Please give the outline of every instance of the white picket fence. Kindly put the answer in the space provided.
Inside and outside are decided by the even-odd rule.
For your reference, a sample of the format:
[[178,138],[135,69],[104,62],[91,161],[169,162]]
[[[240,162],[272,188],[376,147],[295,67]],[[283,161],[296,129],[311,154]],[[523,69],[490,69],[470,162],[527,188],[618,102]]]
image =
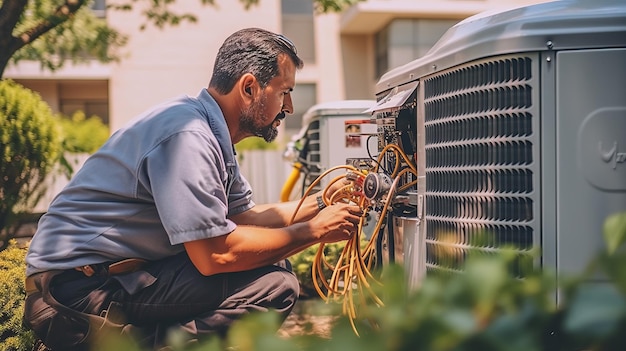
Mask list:
[[[251,184],[253,191],[253,199],[257,204],[277,202],[280,201],[280,195],[282,187],[291,170],[291,164],[283,160],[281,150],[251,150],[240,152],[238,156],[240,161],[241,172]],[[54,174],[49,176],[46,181],[47,185],[47,191],[34,209],[34,212],[41,213],[45,212],[49,204],[59,191],[66,185],[68,181],[64,175]],[[87,154],[68,155],[68,160],[74,166],[74,173],[80,168],[88,156]]]
[[[53,172],[47,176],[45,183],[46,191],[33,210],[34,213],[45,213],[50,203],[54,198],[65,186],[68,182],[67,176],[58,172]],[[74,174],[78,171],[90,154],[85,153],[77,154],[66,154],[66,160],[72,166]]]
[[281,150],[248,150],[240,153],[239,161],[240,167],[242,173],[250,183],[253,190],[253,200],[258,204],[280,202],[280,194],[284,183],[292,169],[291,164],[283,159]]

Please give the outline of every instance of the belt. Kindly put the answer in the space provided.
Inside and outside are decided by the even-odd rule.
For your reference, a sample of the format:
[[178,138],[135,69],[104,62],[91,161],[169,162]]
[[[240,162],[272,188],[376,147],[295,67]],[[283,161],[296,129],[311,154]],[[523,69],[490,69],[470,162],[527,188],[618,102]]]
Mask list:
[[[146,264],[146,260],[135,258],[130,258],[102,266],[100,264],[86,265],[74,268],[75,270],[83,272],[88,277],[92,276],[99,272],[102,272],[102,274],[110,276],[133,272],[138,270]],[[25,288],[27,296],[39,290],[35,283],[36,277],[46,272],[40,272],[30,276],[25,279]],[[104,271],[100,267],[104,268]]]

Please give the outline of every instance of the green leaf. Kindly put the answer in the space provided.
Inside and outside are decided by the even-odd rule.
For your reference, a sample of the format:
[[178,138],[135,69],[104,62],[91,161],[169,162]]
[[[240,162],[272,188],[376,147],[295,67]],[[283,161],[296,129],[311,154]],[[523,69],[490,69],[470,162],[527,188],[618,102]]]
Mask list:
[[606,337],[615,331],[626,312],[626,301],[609,284],[604,284],[592,283],[591,285],[581,286],[574,298],[568,311],[567,311],[563,325],[565,331],[574,336],[581,337],[586,337],[594,339],[600,339]]
[[603,232],[609,254],[613,254],[623,245],[626,238],[626,213],[621,213],[617,214],[614,214],[608,217],[604,223]]
[[477,324],[472,311],[460,309],[461,308],[455,308],[447,311],[441,317],[443,323],[448,327],[458,333],[462,335],[469,335],[477,329]]

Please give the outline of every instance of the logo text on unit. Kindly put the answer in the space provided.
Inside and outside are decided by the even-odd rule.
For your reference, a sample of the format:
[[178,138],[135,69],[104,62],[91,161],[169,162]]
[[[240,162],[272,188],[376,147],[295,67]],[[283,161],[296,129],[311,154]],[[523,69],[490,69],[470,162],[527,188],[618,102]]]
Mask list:
[[606,163],[612,164],[612,168],[616,170],[617,163],[621,163],[626,162],[626,152],[618,152],[618,144],[615,140],[612,147],[609,151],[604,151],[602,146],[602,142],[599,142],[599,150],[602,160]]

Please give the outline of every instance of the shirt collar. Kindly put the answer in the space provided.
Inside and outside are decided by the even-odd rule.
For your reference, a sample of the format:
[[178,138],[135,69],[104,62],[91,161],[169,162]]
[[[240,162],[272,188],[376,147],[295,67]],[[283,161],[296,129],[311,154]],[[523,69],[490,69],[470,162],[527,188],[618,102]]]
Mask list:
[[213,97],[209,94],[207,89],[202,89],[197,97],[206,112],[206,119],[214,135],[219,142],[226,166],[234,166],[236,163],[234,148],[224,116],[219,106]]

